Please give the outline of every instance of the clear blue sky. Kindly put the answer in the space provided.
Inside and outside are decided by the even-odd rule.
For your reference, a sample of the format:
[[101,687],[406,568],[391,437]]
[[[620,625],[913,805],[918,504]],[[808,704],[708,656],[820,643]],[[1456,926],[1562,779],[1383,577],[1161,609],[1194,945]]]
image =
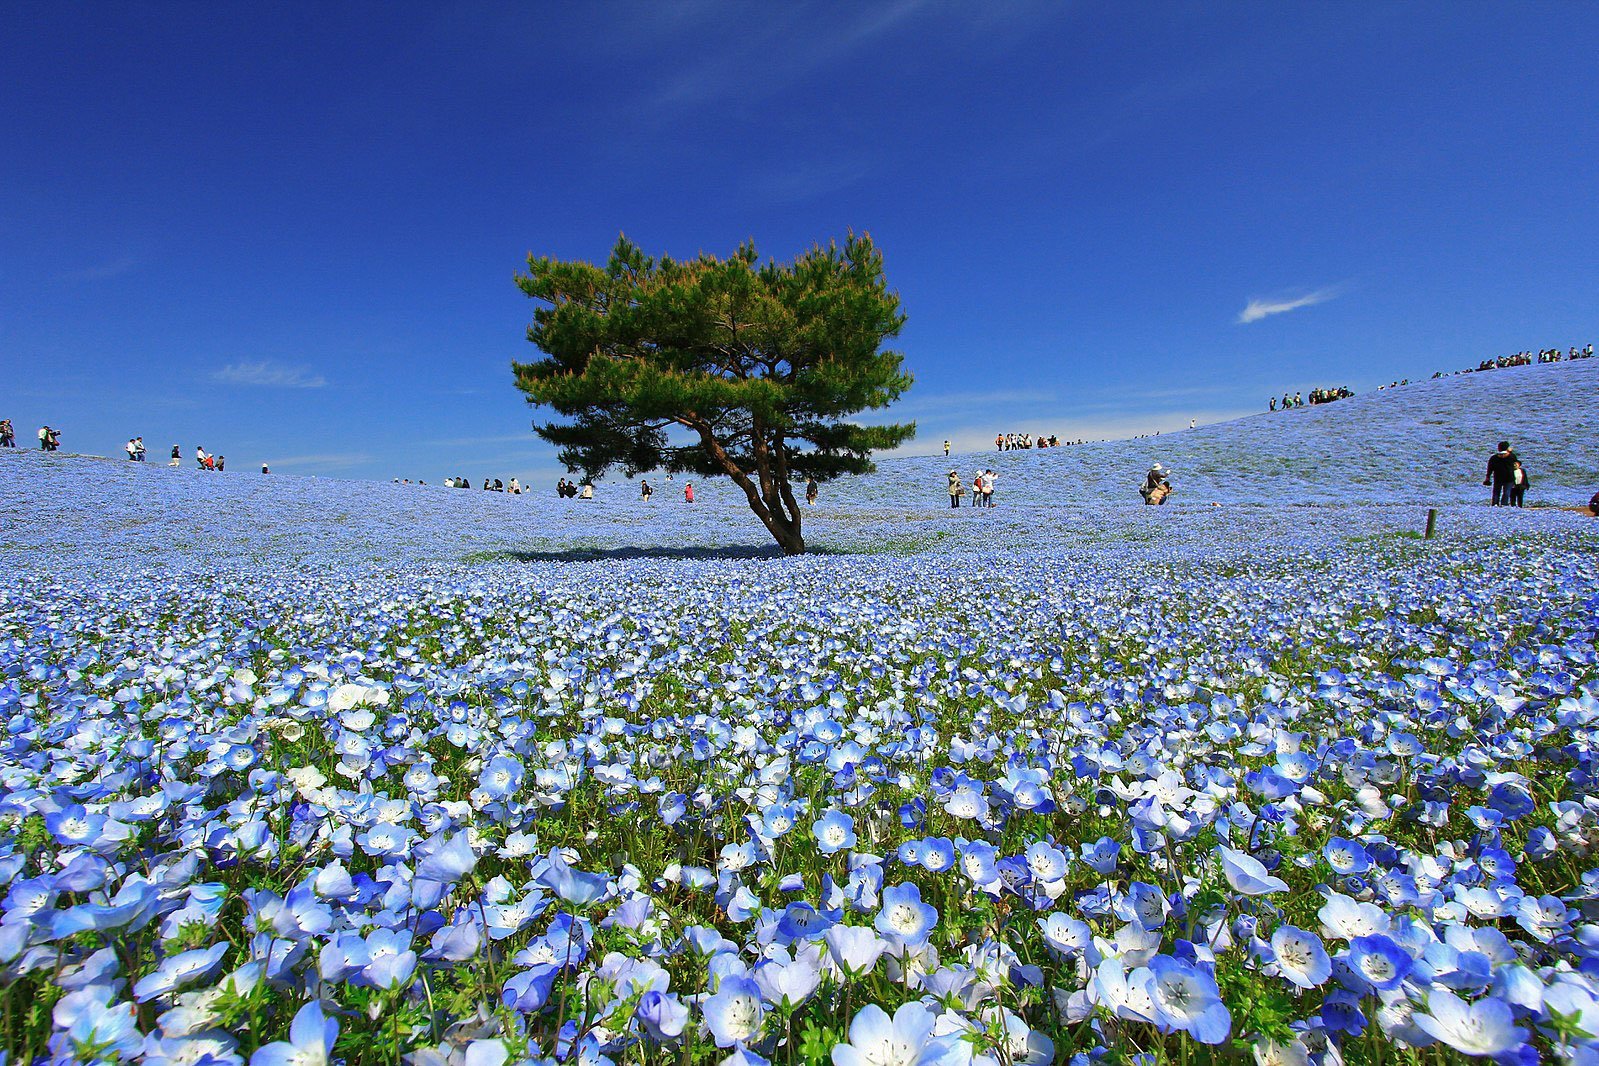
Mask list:
[[[919,453],[1013,429],[1099,438],[1258,411],[1271,393],[1345,383],[1358,390],[1516,350],[1599,340],[1599,4],[1035,4],[35,4],[12,1],[0,10],[0,409],[29,445],[41,420],[61,427],[66,450],[113,454],[137,432],[156,457],[178,442],[226,454],[233,465],[344,477],[557,476],[552,452],[535,439],[508,365],[537,355],[523,337],[533,307],[511,282],[529,252],[602,260],[621,231],[655,254],[729,253],[746,237],[779,259],[853,228],[874,234],[910,320],[898,343],[917,379],[903,413],[920,421]],[[1251,301],[1283,305],[1305,305],[1240,322]]]

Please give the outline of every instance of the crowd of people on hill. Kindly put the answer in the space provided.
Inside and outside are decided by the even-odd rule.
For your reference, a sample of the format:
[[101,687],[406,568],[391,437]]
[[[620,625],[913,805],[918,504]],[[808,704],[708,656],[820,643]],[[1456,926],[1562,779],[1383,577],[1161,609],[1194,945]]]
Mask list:
[[[1003,451],[1040,449],[1063,446],[1057,435],[1036,435],[1027,433],[1002,433],[996,435],[995,442],[997,450]],[[1082,441],[1072,442],[1068,441],[1067,444],[1082,443]],[[950,453],[946,447],[946,456]]]
[[1276,397],[1269,398],[1268,411],[1286,410],[1311,405],[1320,405],[1355,395],[1346,385],[1335,388],[1316,388],[1309,391],[1308,400],[1298,391],[1291,396],[1285,392],[1282,397],[1280,403]]
[[[1542,349],[1534,353],[1529,350],[1492,359],[1484,359],[1475,368],[1464,370],[1457,373],[1469,373],[1529,365],[1574,361],[1593,358],[1594,344],[1590,343],[1580,350],[1573,344],[1564,356],[1559,348]],[[1441,372],[1435,374],[1434,378],[1445,376]]]
[[[516,477],[512,477],[508,485],[498,477],[492,479],[485,477],[481,486],[481,491],[495,491],[515,495],[522,494],[525,490]],[[473,484],[469,478],[461,477],[448,477],[443,480],[443,485],[448,488],[473,489]]]
[[[48,452],[60,451],[60,430],[45,424],[40,427],[36,435],[40,450]],[[195,455],[196,464],[199,468],[211,471],[225,471],[225,456],[208,454],[203,447],[197,447]],[[147,461],[147,450],[141,435],[127,439],[123,449],[128,460],[142,463]],[[14,425],[10,419],[2,419],[0,423],[0,448],[16,448]],[[173,444],[167,466],[176,468],[181,466],[181,445]],[[267,464],[262,463],[262,474],[270,473]]]

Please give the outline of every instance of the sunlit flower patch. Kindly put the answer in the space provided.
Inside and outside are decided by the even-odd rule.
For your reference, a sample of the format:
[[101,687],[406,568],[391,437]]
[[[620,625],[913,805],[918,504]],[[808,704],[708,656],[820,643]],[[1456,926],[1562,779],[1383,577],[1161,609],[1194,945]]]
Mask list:
[[[55,566],[31,551],[0,596],[0,1031],[14,1061],[291,1064],[407,1061],[423,1066],[630,1062],[1032,1063],[1253,1054],[1262,1063],[1333,1063],[1426,1048],[1515,1062],[1599,1056],[1599,802],[1596,798],[1599,582],[1592,533],[1542,518],[1510,536],[1504,517],[1458,515],[1445,539],[1427,545],[1355,510],[1249,522],[1197,511],[1181,527],[1137,513],[1023,540],[1039,511],[887,554],[858,552],[885,525],[835,526],[851,553],[790,560],[654,557],[419,566],[360,558],[305,567],[272,549],[212,566],[180,552],[115,562],[106,544],[64,547]],[[684,526],[685,541],[714,547],[722,536],[708,507]]]

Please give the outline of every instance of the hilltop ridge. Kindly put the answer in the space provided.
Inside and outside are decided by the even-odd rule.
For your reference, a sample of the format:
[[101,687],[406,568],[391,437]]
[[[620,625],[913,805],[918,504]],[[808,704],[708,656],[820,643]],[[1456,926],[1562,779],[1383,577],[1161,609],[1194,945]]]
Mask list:
[[1010,504],[1139,503],[1135,490],[1152,461],[1170,468],[1178,493],[1172,503],[1459,503],[1485,498],[1480,486],[1487,457],[1500,439],[1512,440],[1533,478],[1532,501],[1582,503],[1599,487],[1599,360],[1508,368],[1423,381],[1320,405],[1260,414],[1141,439],[1098,442],[1052,449],[879,460],[876,473],[827,485],[830,503],[883,504],[921,498],[936,503],[952,467],[968,482],[978,467],[997,471],[997,498]]

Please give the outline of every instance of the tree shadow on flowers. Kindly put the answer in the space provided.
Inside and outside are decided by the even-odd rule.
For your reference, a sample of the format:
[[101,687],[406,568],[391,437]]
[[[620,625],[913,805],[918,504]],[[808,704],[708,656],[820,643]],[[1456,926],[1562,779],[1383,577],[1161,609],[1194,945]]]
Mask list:
[[575,547],[562,549],[534,550],[513,549],[475,552],[464,557],[463,561],[470,564],[501,562],[536,563],[567,563],[601,561],[622,561],[646,559],[701,560],[741,560],[782,558],[781,549],[774,545],[681,546],[659,545],[606,548],[596,547]]

